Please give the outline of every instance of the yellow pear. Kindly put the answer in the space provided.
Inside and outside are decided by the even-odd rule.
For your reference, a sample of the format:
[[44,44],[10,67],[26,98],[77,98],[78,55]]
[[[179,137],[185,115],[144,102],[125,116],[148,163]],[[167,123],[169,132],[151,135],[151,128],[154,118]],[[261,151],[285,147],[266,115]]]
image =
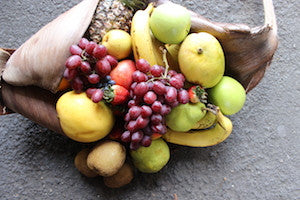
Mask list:
[[225,69],[225,63],[224,54],[221,46],[217,39],[213,36],[209,34],[204,32],[198,33],[193,33],[187,36],[180,48],[178,55],[178,59],[181,72],[183,73],[188,81],[195,84],[199,84],[206,88],[210,88],[216,85],[221,79],[224,73]]
[[60,122],[62,128],[65,134],[72,139],[79,142],[93,142],[99,140],[103,138],[110,132],[113,127],[114,123],[114,119],[113,114],[110,108],[102,101],[98,103],[94,103],[92,100],[87,97],[85,93],[78,94],[73,91],[70,91],[61,96],[56,104],[56,108]]

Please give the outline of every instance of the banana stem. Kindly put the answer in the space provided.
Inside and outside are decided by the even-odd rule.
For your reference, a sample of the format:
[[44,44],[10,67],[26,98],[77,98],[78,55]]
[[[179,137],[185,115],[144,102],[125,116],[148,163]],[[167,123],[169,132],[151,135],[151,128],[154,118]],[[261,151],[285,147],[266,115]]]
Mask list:
[[271,26],[276,34],[277,34],[277,26],[275,13],[274,8],[273,1],[271,0],[263,0],[264,9],[265,15],[265,25],[267,25]]

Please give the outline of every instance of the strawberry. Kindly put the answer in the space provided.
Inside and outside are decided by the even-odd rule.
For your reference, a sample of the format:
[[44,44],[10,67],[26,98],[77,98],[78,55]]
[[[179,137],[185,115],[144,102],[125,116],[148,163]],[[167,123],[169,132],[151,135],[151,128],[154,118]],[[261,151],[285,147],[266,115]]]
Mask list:
[[111,71],[110,75],[112,79],[113,80],[115,81],[117,85],[123,86],[124,88],[129,89],[131,84],[132,84],[132,75],[134,71],[136,71],[135,65],[133,61],[131,60],[124,60],[120,62],[119,62],[117,66]]
[[118,85],[113,85],[104,90],[104,97],[103,97],[106,101],[107,102],[112,104],[113,105],[119,105],[124,103],[128,100],[129,94],[128,90],[122,86]]
[[194,103],[201,102],[203,103],[207,103],[207,94],[204,88],[198,85],[196,86],[194,86],[190,87],[188,91],[190,102]]

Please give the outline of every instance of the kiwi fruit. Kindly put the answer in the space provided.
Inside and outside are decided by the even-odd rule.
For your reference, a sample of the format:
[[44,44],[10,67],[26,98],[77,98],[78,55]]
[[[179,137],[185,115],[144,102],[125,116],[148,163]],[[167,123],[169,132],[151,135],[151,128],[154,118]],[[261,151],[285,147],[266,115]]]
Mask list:
[[74,162],[75,166],[78,170],[80,172],[87,177],[95,177],[99,175],[94,171],[90,169],[87,165],[87,158],[90,151],[87,147],[86,149],[81,150],[75,157]]
[[119,188],[126,185],[130,183],[134,177],[134,174],[133,169],[131,165],[127,163],[125,163],[117,173],[112,176],[103,178],[104,182],[105,185],[110,188]]
[[126,157],[126,151],[125,147],[118,142],[108,140],[106,141],[101,142],[95,146],[89,154],[87,160],[87,164],[89,168],[95,171],[100,175],[106,177],[116,174],[123,165],[125,161]]

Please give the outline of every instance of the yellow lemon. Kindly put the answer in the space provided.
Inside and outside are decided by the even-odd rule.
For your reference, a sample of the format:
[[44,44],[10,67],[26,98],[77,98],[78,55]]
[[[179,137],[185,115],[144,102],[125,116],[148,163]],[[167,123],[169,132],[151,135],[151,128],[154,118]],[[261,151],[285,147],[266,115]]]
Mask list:
[[104,102],[94,103],[87,97],[85,93],[78,94],[73,91],[66,93],[60,97],[56,105],[56,108],[60,122],[62,128],[65,134],[72,139],[79,142],[93,142],[99,140],[103,138],[110,132],[113,127],[114,123],[114,119],[113,114],[111,110]]
[[178,54],[178,58],[180,69],[185,76],[188,81],[195,84],[199,84],[206,88],[210,88],[216,85],[221,79],[224,74],[225,68],[225,60],[223,51],[221,46],[217,39],[213,36],[209,34],[204,32],[198,33],[193,33],[187,36],[181,46]]
[[132,45],[131,36],[126,32],[122,30],[114,29],[115,30],[111,30],[105,34],[103,38],[102,43],[107,49],[108,54],[113,56],[118,59],[118,60],[123,59],[129,56],[132,50]]

